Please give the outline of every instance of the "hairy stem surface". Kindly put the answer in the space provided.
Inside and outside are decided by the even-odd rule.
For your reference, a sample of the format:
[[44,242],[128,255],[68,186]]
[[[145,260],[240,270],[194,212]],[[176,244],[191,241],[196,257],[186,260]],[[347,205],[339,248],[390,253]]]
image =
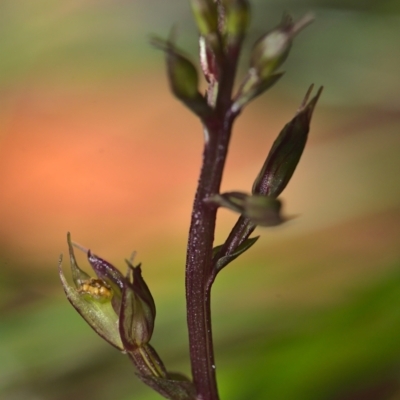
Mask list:
[[208,284],[209,279],[212,275],[212,255],[217,209],[205,204],[203,200],[210,196],[219,192],[228,149],[234,115],[230,113],[230,102],[239,50],[235,49],[225,60],[224,71],[217,100],[217,106],[213,115],[204,122],[205,138],[205,143],[202,166],[194,203],[189,234],[187,255],[186,274],[186,291],[190,354],[193,379],[199,399],[206,400],[215,400],[219,399],[217,390],[211,322],[211,288]]
[[213,132],[209,132],[209,139],[205,144],[202,167],[193,208],[188,244],[186,275],[187,312],[191,361],[193,378],[199,398],[203,400],[218,400],[218,395],[216,383],[214,355],[212,339],[210,299],[210,291],[206,289],[206,283],[211,273],[212,263],[212,252],[217,210],[206,205],[203,200],[213,194],[219,192],[231,131],[231,121],[224,122],[221,126],[213,126]]

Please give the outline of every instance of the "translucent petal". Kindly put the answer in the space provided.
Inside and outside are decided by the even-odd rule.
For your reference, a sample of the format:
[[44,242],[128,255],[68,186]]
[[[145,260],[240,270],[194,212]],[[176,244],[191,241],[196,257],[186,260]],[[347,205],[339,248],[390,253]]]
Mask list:
[[110,301],[102,301],[83,294],[77,289],[68,284],[62,270],[62,258],[60,258],[59,265],[59,275],[65,292],[68,299],[73,306],[91,327],[94,331],[112,345],[120,350],[124,349],[120,336],[118,326],[118,316],[115,312]]

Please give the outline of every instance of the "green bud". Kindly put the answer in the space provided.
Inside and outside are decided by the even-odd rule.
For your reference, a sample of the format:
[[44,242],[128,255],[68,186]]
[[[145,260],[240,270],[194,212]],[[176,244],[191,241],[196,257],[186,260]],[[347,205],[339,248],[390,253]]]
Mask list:
[[193,63],[170,41],[165,41],[158,38],[152,38],[152,44],[165,52],[168,77],[171,90],[178,99],[180,100],[198,116],[203,117],[208,114],[211,110],[207,103],[206,99],[200,93],[198,88],[199,84],[199,79],[197,70]]
[[277,27],[260,38],[255,44],[252,51],[250,66],[256,70],[257,74],[260,78],[265,78],[275,71],[286,59],[289,53],[293,39],[298,32],[313,21],[313,15],[307,15],[297,22],[295,24],[289,15],[285,14],[282,19],[281,23]]
[[236,41],[243,38],[247,31],[250,19],[250,8],[249,4],[247,0],[224,0],[223,3],[225,11],[225,32],[227,35],[229,41]]
[[217,33],[218,29],[218,11],[216,2],[212,0],[191,0],[191,6],[194,16],[197,25],[199,30],[200,34],[206,36],[210,34]]
[[322,86],[307,105],[307,102],[313,88],[313,84],[309,89],[301,105],[294,118],[288,123],[285,126],[275,141],[259,174],[254,183],[252,191],[255,194],[260,194],[269,196],[275,198],[279,196],[285,188],[290,180],[295,170],[303,152],[307,139],[312,115],[313,111],[322,91]]
[[180,53],[177,52],[175,48],[170,47],[169,51],[166,52],[166,57],[167,67],[170,85],[173,92],[178,98],[184,101],[187,100],[193,100],[197,98],[199,93],[198,89],[199,81],[197,69],[191,61]]
[[240,192],[227,192],[229,193],[217,194],[209,197],[204,201],[208,204],[227,208],[231,210],[239,213],[243,216],[250,219],[253,224],[267,227],[274,226],[281,224],[285,221],[281,216],[280,212],[281,208],[281,202],[274,198],[263,195],[250,195]]

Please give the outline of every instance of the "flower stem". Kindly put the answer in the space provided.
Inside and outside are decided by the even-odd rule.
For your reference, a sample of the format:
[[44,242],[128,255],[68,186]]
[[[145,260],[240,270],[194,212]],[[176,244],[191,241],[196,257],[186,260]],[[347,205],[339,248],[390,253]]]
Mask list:
[[232,125],[236,115],[230,112],[232,92],[240,46],[230,49],[223,62],[216,106],[213,113],[203,122],[205,135],[205,144],[201,171],[193,207],[187,250],[186,271],[186,292],[190,355],[193,378],[198,398],[202,400],[219,400],[216,379],[211,320],[211,287],[208,283],[213,273],[212,253],[217,209],[204,203],[204,199],[219,192],[231,134]]
[[210,291],[206,289],[206,283],[211,273],[212,263],[212,254],[216,217],[216,209],[206,205],[203,200],[214,193],[218,193],[221,181],[231,130],[229,125],[220,127],[217,132],[210,132],[209,139],[205,145],[203,156],[203,164],[193,208],[188,244],[186,275],[187,312],[190,350],[193,378],[199,398],[206,400],[218,400],[218,394],[216,385],[215,368],[211,326]]

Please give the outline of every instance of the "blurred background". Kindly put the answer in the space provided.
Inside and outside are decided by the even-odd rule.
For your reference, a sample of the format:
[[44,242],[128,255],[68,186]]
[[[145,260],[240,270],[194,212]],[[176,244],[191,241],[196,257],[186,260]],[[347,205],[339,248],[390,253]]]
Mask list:
[[[200,123],[169,93],[162,54],[149,46],[149,33],[166,37],[174,23],[178,29],[178,44],[196,59],[197,39],[187,0],[1,0],[0,13],[0,398],[6,400],[129,400],[155,400],[161,398],[137,380],[131,362],[96,336],[65,299],[57,272],[58,256],[66,251],[66,231],[76,241],[124,270],[124,260],[135,249],[156,302],[158,314],[153,343],[169,369],[190,374],[184,296],[185,249],[192,202],[199,171],[203,141]],[[222,400],[259,400],[400,400],[400,49],[400,1],[313,0],[253,0],[253,21],[243,54],[242,75],[246,68],[252,41],[279,22],[282,12],[289,11],[297,18],[312,9],[318,20],[298,36],[284,69],[287,73],[279,84],[247,108],[236,124],[222,189],[249,191],[277,133],[293,116],[310,83],[326,86],[313,118],[309,142],[296,173],[282,196],[286,214],[298,217],[278,228],[259,229],[260,240],[254,247],[220,274],[213,291],[213,316],[218,379]],[[228,211],[220,211],[216,245],[223,241],[237,217]]]

